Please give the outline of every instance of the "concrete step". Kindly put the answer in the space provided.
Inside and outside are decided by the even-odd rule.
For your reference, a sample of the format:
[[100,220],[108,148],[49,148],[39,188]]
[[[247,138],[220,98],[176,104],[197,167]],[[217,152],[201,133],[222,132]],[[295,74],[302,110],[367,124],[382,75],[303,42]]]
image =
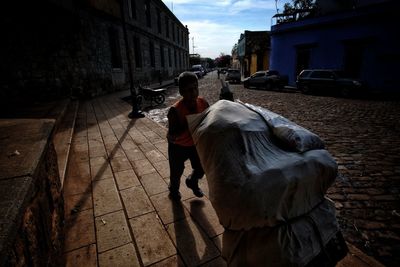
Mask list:
[[67,167],[69,156],[75,124],[78,109],[79,105],[79,101],[68,101],[67,103],[63,102],[64,106],[62,108],[60,105],[61,110],[58,110],[58,116],[56,120],[56,127],[55,132],[53,138],[53,143],[56,151],[57,157],[60,180],[61,184],[61,188],[63,188],[63,185]]
[[349,247],[349,252],[346,257],[339,262],[336,266],[337,267],[384,267],[384,265],[376,260],[370,256],[369,256],[351,244],[347,242],[348,249]]

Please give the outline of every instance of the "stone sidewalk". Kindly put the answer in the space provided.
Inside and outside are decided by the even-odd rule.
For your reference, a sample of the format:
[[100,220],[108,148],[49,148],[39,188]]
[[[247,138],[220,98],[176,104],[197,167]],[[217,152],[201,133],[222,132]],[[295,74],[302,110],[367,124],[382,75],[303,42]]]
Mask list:
[[[199,182],[206,196],[200,199],[193,196],[192,192],[181,182],[182,202],[177,204],[168,199],[169,170],[167,156],[166,128],[147,118],[131,120],[127,117],[132,108],[120,98],[129,95],[126,91],[97,98],[81,104],[78,110],[67,172],[64,184],[65,212],[66,221],[65,254],[66,266],[227,266],[220,255],[223,230],[208,198],[207,182],[205,178]],[[337,266],[383,266],[349,244],[351,253]],[[188,164],[184,175],[188,175],[191,170]]]

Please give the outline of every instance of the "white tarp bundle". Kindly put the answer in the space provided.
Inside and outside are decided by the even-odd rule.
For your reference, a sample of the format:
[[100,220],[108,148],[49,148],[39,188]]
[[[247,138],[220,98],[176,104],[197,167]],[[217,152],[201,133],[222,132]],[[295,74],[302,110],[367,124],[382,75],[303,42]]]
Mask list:
[[[285,265],[289,262],[302,267],[321,250],[318,238],[309,232],[315,224],[321,233],[325,233],[322,239],[325,244],[338,230],[334,209],[324,197],[327,189],[333,182],[337,173],[337,165],[329,153],[323,149],[324,145],[318,136],[279,115],[259,107],[224,100],[220,100],[201,114],[188,116],[189,126],[200,158],[207,177],[209,188],[209,197],[222,225],[228,229],[224,235],[224,255],[232,265],[242,258],[237,250],[245,237],[256,230],[266,233],[274,229],[276,237],[268,242],[264,240],[262,244],[257,244],[258,253],[269,254],[272,246],[282,253],[275,253],[277,258],[274,266]],[[312,223],[300,218],[306,214],[316,218]],[[330,223],[319,219],[317,215],[322,213]]]

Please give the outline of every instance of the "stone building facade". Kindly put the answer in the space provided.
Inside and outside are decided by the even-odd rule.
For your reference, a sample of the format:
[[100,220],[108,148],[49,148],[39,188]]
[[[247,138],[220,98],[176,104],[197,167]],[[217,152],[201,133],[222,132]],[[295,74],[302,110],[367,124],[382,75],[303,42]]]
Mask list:
[[0,19],[3,35],[0,52],[0,96],[2,108],[13,102],[40,100],[46,100],[74,95],[89,97],[117,90],[130,88],[134,81],[156,81],[173,77],[188,67],[189,57],[189,31],[164,4],[161,0],[106,0],[102,1],[90,0],[79,1],[69,0],[40,0],[19,2],[10,1],[2,8],[4,12]]
[[240,37],[238,41],[237,50],[237,56],[239,60],[241,72],[244,77],[248,77],[255,72],[261,70],[269,70],[270,44],[270,37],[268,31],[248,31],[246,30]]
[[232,55],[231,60],[231,68],[236,69],[240,69],[240,63],[238,55],[238,46],[236,43],[232,49],[231,54]]

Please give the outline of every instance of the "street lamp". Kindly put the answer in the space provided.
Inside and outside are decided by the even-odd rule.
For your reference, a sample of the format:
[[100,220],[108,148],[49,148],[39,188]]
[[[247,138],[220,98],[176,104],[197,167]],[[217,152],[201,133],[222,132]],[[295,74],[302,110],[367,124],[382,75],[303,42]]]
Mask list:
[[124,8],[123,6],[125,2],[121,0],[120,2],[119,0],[120,6],[121,14],[124,39],[126,50],[125,48],[128,66],[128,73],[130,90],[132,102],[132,110],[128,115],[129,118],[142,118],[146,116],[139,110],[137,99],[137,94],[136,89],[134,86],[133,78],[132,67],[131,57],[127,32],[126,25],[125,17]]

